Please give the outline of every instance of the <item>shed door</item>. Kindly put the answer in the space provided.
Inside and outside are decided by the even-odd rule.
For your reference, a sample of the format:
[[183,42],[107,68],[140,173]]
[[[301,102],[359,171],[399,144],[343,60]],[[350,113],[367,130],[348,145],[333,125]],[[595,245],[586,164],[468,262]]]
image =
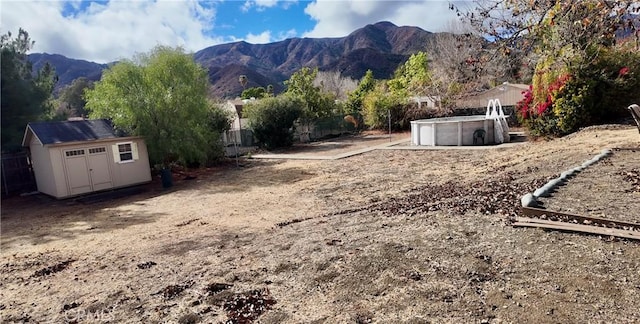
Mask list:
[[109,163],[107,157],[106,147],[97,147],[88,149],[89,153],[88,157],[89,165],[89,173],[92,185],[94,191],[112,188],[113,186],[111,176],[109,170]]
[[65,151],[65,161],[67,172],[67,177],[71,194],[80,194],[92,191],[91,181],[89,177],[87,160],[86,159],[86,149],[78,149],[76,150]]
[[113,186],[111,178],[107,156],[106,147],[96,147],[98,148],[80,149],[65,151],[67,174],[70,192],[72,195],[112,188]]

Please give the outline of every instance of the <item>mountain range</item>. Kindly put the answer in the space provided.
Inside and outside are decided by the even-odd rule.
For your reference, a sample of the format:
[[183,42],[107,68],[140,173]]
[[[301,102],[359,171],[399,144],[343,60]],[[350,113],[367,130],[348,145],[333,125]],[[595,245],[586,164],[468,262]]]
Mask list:
[[[247,75],[249,87],[273,85],[276,92],[282,91],[284,87],[283,81],[287,80],[293,73],[303,67],[317,67],[322,71],[339,71],[343,76],[360,79],[370,68],[376,78],[389,78],[400,64],[404,62],[410,55],[425,49],[435,34],[417,27],[407,26],[397,26],[389,22],[381,22],[361,27],[345,37],[333,38],[292,38],[277,42],[265,44],[252,44],[242,41],[211,46],[194,53],[194,60],[207,69],[212,88],[212,94],[222,98],[230,98],[239,95],[243,89],[238,80],[240,75]],[[28,56],[35,70],[48,62],[55,68],[59,79],[55,89],[60,89],[81,76],[95,81],[99,81],[102,71],[110,65],[69,58],[57,54],[35,53]]]

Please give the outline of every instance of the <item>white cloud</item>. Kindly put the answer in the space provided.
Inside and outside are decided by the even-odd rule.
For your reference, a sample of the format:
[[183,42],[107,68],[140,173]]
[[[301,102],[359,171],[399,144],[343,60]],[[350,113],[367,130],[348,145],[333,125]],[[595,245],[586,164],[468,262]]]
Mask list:
[[245,13],[249,11],[251,8],[255,7],[257,12],[262,12],[267,9],[265,8],[270,8],[275,6],[278,4],[278,0],[247,0],[241,7],[241,11]]
[[249,11],[253,5],[254,3],[250,1],[246,1],[241,7],[241,11],[245,13]]
[[285,10],[294,4],[298,2],[298,0],[247,0],[241,7],[241,11],[245,13],[249,11],[251,8],[255,7],[257,12],[264,12],[266,9],[271,8],[278,6]]
[[263,31],[262,33],[255,35],[251,33],[250,33],[246,36],[245,41],[252,44],[264,44],[272,42],[271,31],[266,30],[268,31]]
[[[154,2],[130,1],[111,1],[107,3],[92,3],[84,10],[67,17],[62,16],[65,3],[54,1],[3,1],[1,10],[2,32],[11,31],[15,32],[21,27],[27,31],[36,43],[32,52],[44,52],[61,54],[73,58],[84,59],[104,63],[123,58],[131,58],[134,53],[147,51],[157,45],[181,46],[190,51],[196,51],[205,47],[221,43],[223,39],[206,36],[207,32],[212,30],[215,11],[194,1],[158,1]],[[76,8],[78,1],[74,1],[68,4]]]
[[289,30],[280,32],[278,35],[278,40],[284,40],[284,39],[296,37],[298,34],[296,30],[295,29],[291,29]]
[[232,37],[234,36],[229,37],[229,41],[232,42],[245,41],[252,44],[265,44],[280,41],[289,38],[297,37],[297,33],[295,29],[291,29],[286,31],[279,31],[275,36],[271,30],[262,31],[264,32],[257,34],[249,33],[244,38]]
[[259,7],[272,7],[278,4],[278,0],[255,0],[256,5]]
[[298,3],[298,0],[283,0],[285,1],[281,1],[281,7],[286,10],[287,9],[288,9],[295,4]]
[[305,37],[343,37],[363,26],[381,21],[389,21],[399,26],[417,26],[431,32],[443,31],[444,26],[456,18],[454,13],[449,10],[449,1],[420,0],[416,1],[383,1],[343,0],[339,1],[329,0],[316,0],[308,5],[304,12],[317,22],[313,29],[305,33]]

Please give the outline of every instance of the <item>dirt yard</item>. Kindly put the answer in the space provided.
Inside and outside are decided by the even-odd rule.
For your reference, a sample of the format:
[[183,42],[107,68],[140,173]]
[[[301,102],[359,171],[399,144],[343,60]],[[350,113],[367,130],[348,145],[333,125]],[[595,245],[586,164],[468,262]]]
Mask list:
[[[0,287],[0,313],[3,322],[22,322],[265,323],[630,323],[640,320],[640,242],[581,234],[512,227],[506,221],[518,213],[519,197],[599,153],[603,148],[640,147],[638,130],[626,126],[588,129],[561,139],[526,143],[512,147],[481,150],[378,150],[344,159],[323,161],[242,159],[239,169],[234,164],[198,171],[192,181],[178,174],[172,190],[162,190],[158,179],[136,195],[94,203],[52,199],[38,195],[2,200]],[[640,150],[619,152],[577,176],[544,204],[577,213],[640,221],[638,179]],[[323,154],[333,154],[324,145]]]

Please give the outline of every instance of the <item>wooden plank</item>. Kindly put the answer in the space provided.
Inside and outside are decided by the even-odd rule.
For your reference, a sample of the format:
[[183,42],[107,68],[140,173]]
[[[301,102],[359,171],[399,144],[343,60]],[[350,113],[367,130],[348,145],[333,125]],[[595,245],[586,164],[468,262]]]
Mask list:
[[541,216],[567,218],[578,220],[582,222],[587,221],[587,222],[596,223],[610,224],[618,226],[623,226],[636,228],[640,228],[640,224],[610,219],[601,218],[599,217],[585,216],[562,212],[553,211],[544,209],[529,207],[522,207],[522,210],[525,215],[532,216]]
[[602,235],[619,237],[637,240],[640,240],[640,235],[634,235],[633,232],[627,231],[614,232],[606,231],[604,230],[610,230],[599,227],[595,227],[586,225],[582,225],[588,228],[578,228],[570,226],[562,225],[547,224],[535,223],[523,223],[517,222],[512,224],[514,226],[543,228],[552,229],[575,232],[595,234]]
[[546,220],[537,218],[517,217],[515,219],[516,222],[527,223],[551,224],[562,224],[569,227],[573,226],[576,227],[581,228],[585,226],[589,227],[593,227],[611,230],[626,231],[640,234],[640,230],[636,231],[629,229],[631,230],[622,229],[611,227],[592,225],[588,225],[570,222],[558,221]]
[[517,218],[517,221],[512,224],[513,226],[528,227],[532,227],[552,229],[586,233],[620,237],[631,239],[640,240],[640,232],[638,232],[623,230],[585,225],[576,224],[554,221],[526,218]]

